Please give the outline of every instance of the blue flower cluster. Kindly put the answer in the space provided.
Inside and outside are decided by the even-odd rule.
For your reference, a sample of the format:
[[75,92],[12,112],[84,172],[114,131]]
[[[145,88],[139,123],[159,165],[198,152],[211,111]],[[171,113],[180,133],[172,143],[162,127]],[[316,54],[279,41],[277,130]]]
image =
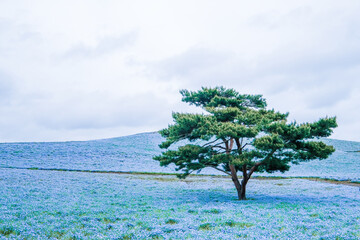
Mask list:
[[360,195],[357,187],[331,184],[300,179],[260,180],[253,179],[249,184],[247,201],[238,201],[230,179],[215,177],[193,176],[181,181],[173,176],[88,173],[11,169],[0,169],[0,238],[21,239],[102,239],[234,239],[238,238],[257,239],[360,239]]

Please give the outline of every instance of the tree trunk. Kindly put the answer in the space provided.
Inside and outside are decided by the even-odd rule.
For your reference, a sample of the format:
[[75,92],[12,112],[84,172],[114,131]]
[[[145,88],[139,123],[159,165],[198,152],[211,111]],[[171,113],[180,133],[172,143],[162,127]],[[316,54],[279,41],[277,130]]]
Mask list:
[[237,191],[238,195],[238,199],[241,200],[242,200],[241,196],[242,190],[242,186],[239,181],[237,176],[235,166],[231,164],[229,164],[230,169],[231,171],[232,181],[233,181]]
[[242,200],[246,200],[246,189],[247,179],[245,182],[245,179],[243,179],[241,185],[241,191],[239,199]]
[[[239,201],[240,200],[246,200],[246,185],[249,178],[247,174],[247,168],[246,164],[244,165],[242,170],[243,172],[243,179],[241,185],[240,183],[237,175],[237,171],[234,165],[229,163],[229,167],[231,172],[232,181],[233,181],[237,191]],[[230,144],[229,146],[229,142],[226,141],[224,142],[226,147],[226,153],[229,154],[232,149],[234,141],[234,139],[232,139],[230,140]],[[236,143],[239,149],[240,144],[238,139],[235,139]]]
[[238,196],[239,201],[240,200],[244,200],[242,198],[242,186],[239,181],[237,177],[235,178],[232,177],[232,179],[236,188]]
[[248,175],[247,174],[247,166],[245,163],[242,167],[243,177],[241,184],[241,189],[240,200],[246,200],[246,185],[249,179]]
[[248,180],[249,179],[243,179],[240,185],[240,181],[239,181],[237,176],[235,175],[234,177],[232,174],[232,180],[234,183],[235,187],[237,191],[239,201],[240,200],[246,200],[246,187]]

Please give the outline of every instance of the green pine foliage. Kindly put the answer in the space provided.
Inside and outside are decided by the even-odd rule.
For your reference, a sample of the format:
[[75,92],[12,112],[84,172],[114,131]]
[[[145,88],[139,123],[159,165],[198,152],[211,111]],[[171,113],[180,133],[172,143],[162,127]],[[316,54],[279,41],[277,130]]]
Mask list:
[[[175,150],[168,150],[153,159],[160,161],[160,166],[166,166],[172,163],[177,166],[177,170],[182,172],[181,177],[185,177],[194,171],[199,171],[206,167],[211,167],[230,175],[237,188],[240,199],[245,199],[245,186],[252,173],[256,171],[263,171],[270,172],[279,171],[283,172],[289,170],[291,163],[296,164],[314,159],[324,159],[334,152],[334,148],[325,144],[317,139],[331,135],[333,128],[337,127],[336,117],[329,117],[323,118],[315,122],[299,124],[287,121],[288,113],[281,113],[271,109],[266,109],[266,100],[260,95],[253,95],[241,94],[232,89],[227,89],[223,87],[203,88],[198,91],[181,90],[182,101],[200,107],[204,110],[204,114],[182,113],[173,113],[174,124],[160,131],[161,135],[167,139],[159,146],[164,149],[168,149],[173,144],[185,140],[190,143],[179,147]],[[239,170],[242,174],[243,179],[240,185],[236,174]]]

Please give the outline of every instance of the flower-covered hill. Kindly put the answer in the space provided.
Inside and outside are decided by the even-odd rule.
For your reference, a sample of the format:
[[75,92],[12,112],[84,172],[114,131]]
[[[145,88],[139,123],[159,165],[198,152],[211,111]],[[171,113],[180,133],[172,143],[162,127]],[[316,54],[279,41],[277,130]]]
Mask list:
[[[174,173],[174,167],[160,167],[158,162],[153,160],[152,157],[160,153],[161,149],[157,146],[164,140],[158,133],[142,133],[129,136],[108,139],[87,141],[32,143],[0,143],[0,167],[13,168],[41,168],[83,170],[89,170],[137,172],[159,172]],[[336,151],[329,159],[319,161],[317,160],[304,163],[294,166],[287,172],[283,174],[279,173],[270,174],[272,176],[294,176],[317,177],[339,179],[349,179],[355,181],[360,181],[360,153],[355,151],[360,150],[360,143],[356,142],[328,139],[323,139],[326,143],[334,146]],[[222,174],[213,169],[206,169],[200,173],[211,174]],[[258,174],[256,175],[269,176],[269,174]]]

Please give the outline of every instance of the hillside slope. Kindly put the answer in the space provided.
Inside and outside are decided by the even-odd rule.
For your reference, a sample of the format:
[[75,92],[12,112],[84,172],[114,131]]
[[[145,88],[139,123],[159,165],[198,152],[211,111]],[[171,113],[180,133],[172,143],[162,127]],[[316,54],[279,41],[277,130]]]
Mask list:
[[[152,157],[160,153],[161,151],[158,146],[164,139],[157,133],[143,133],[129,136],[108,139],[87,141],[69,142],[31,143],[0,143],[0,167],[31,168],[47,168],[68,169],[91,170],[114,171],[155,172],[165,172],[169,173],[174,172],[174,167],[160,167],[157,161],[152,160]],[[340,179],[360,180],[360,152],[350,152],[360,150],[360,143],[356,142],[328,139],[323,139],[326,143],[334,146],[336,151],[331,157],[325,160],[316,160],[293,166],[289,171],[283,174],[279,173],[270,174],[272,176],[307,176]],[[222,174],[212,169],[206,169],[200,173],[213,174]],[[257,176],[270,176],[269,174],[263,173],[257,173]]]

